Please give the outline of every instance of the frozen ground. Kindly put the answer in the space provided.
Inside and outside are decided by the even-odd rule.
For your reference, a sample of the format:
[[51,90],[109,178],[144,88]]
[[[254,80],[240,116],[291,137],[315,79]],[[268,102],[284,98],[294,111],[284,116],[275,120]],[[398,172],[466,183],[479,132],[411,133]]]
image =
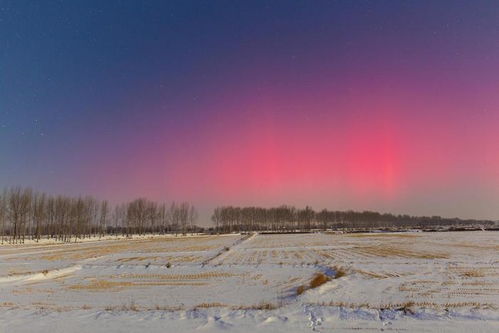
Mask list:
[[[0,332],[221,332],[261,332],[354,331],[499,332],[499,232],[449,232],[445,233],[348,234],[239,235],[141,238],[130,240],[98,240],[72,244],[46,244],[5,245],[0,247]],[[332,278],[329,282],[298,295],[296,288],[307,285],[318,271]]]

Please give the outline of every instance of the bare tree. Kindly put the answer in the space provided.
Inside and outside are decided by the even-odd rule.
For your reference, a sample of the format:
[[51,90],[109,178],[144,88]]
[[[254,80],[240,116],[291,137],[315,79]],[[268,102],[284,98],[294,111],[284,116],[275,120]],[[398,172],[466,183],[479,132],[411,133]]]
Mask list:
[[211,219],[215,224],[215,229],[217,233],[220,232],[220,227],[222,220],[222,209],[224,208],[216,207],[211,217]]
[[24,242],[26,225],[29,215],[31,207],[32,193],[31,189],[21,189],[19,186],[10,190],[8,196],[8,203],[9,209],[8,214],[13,226],[12,242],[16,243],[19,241]]
[[126,216],[128,232],[126,233],[129,234],[138,233],[139,235],[145,233],[145,226],[147,219],[147,200],[142,198],[134,200],[127,205],[127,212]]
[[107,232],[107,222],[109,211],[108,202],[105,200],[101,202],[100,208],[99,231],[99,237],[105,236],[103,235]]
[[5,225],[7,212],[5,211],[7,210],[6,203],[6,193],[4,192],[5,193],[1,196],[0,197],[0,228],[1,244],[5,243],[4,242],[5,232]]
[[189,209],[189,204],[185,202],[184,202],[178,207],[179,211],[179,217],[182,230],[182,234],[186,234],[187,230],[188,219]]
[[39,242],[42,232],[43,225],[46,221],[47,217],[47,210],[46,197],[45,193],[39,194],[38,193],[34,195],[32,213],[33,211],[33,220],[35,225],[34,238]]
[[195,223],[198,217],[198,215],[197,211],[193,205],[191,205],[189,209],[188,216],[188,222],[191,232],[193,232]]

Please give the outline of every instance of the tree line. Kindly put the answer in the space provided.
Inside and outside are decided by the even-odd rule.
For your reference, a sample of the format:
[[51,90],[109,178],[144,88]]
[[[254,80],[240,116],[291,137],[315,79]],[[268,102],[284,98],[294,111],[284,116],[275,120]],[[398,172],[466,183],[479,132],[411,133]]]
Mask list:
[[98,200],[90,196],[80,197],[73,197],[58,195],[50,195],[27,188],[15,187],[4,190],[0,197],[0,242],[23,243],[27,239],[39,240],[44,237],[67,242],[93,236],[102,236],[112,234],[122,234],[128,236],[135,234],[158,233],[183,233],[199,231],[195,224],[198,214],[194,206],[188,202],[178,203],[158,203],[143,198],[139,198],[113,207],[105,200]]
[[[98,200],[91,196],[75,197],[48,194],[34,191],[29,188],[14,187],[4,190],[0,195],[0,242],[22,243],[27,239],[39,240],[44,237],[64,242],[68,242],[93,236],[120,235],[130,236],[135,234],[160,233],[176,233],[201,232],[205,230],[195,225],[199,215],[194,206],[188,202],[176,203],[159,203],[143,198],[139,198],[125,203],[112,206],[105,200]],[[286,232],[318,229],[322,230],[333,229],[347,230],[393,228],[430,228],[438,226],[472,226],[481,225],[487,227],[495,226],[495,222],[487,220],[467,220],[456,218],[443,218],[439,216],[424,217],[365,211],[361,212],[351,211],[335,211],[324,209],[318,212],[308,206],[301,208],[284,205],[272,208],[223,206],[215,208],[211,218],[214,224],[213,232],[222,233],[258,231]]]
[[396,228],[430,228],[438,226],[465,226],[476,225],[493,226],[495,222],[487,220],[465,220],[457,218],[444,218],[437,216],[425,217],[405,215],[399,215],[369,211],[358,212],[354,211],[333,211],[325,209],[317,212],[308,206],[302,209],[284,205],[277,207],[268,208],[256,207],[239,207],[227,206],[215,208],[211,218],[215,226],[215,231],[220,232],[271,231],[278,232],[319,229],[323,230],[332,229],[363,229]]

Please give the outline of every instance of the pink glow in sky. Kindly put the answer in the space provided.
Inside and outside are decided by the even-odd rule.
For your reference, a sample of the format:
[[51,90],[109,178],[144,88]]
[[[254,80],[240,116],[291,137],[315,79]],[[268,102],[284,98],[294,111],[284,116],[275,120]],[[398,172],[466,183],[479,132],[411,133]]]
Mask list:
[[212,208],[218,205],[310,205],[314,208],[371,210],[418,215],[499,219],[499,2],[477,1],[228,1],[148,1],[147,6],[139,2],[71,2],[40,5],[36,2],[6,4],[4,27],[0,32],[2,74],[0,78],[0,186],[31,186],[42,191],[72,195],[87,194],[117,202],[143,196],[156,200],[188,200],[203,210],[205,223]]

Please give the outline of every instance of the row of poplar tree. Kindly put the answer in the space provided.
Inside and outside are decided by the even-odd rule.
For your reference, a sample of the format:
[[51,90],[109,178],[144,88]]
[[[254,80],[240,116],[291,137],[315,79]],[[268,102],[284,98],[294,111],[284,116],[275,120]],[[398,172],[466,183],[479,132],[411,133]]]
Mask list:
[[369,211],[358,212],[354,211],[333,211],[325,209],[320,211],[315,211],[308,206],[302,209],[284,205],[277,207],[268,208],[256,207],[241,207],[227,206],[215,208],[211,218],[217,232],[260,231],[273,231],[277,232],[290,231],[319,229],[323,230],[330,229],[369,229],[392,228],[432,228],[438,226],[448,227],[453,226],[494,226],[496,222],[488,220],[465,220],[457,218],[443,218],[439,216],[432,216],[428,217],[422,216],[399,215]]
[[[89,196],[83,197],[56,196],[34,191],[29,188],[16,187],[4,190],[0,196],[0,242],[22,243],[27,239],[39,240],[44,237],[66,242],[94,236],[115,235],[121,234],[128,236],[135,234],[158,233],[177,233],[198,232],[204,230],[195,225],[198,215],[194,206],[188,202],[178,203],[158,203],[142,198],[125,203],[112,206],[105,200],[101,201]],[[404,215],[385,214],[369,211],[358,212],[354,211],[331,211],[325,209],[317,212],[308,206],[302,209],[284,205],[271,208],[226,206],[215,208],[212,218],[216,232],[221,233],[252,231],[270,231],[281,232],[320,229],[422,228],[440,226],[464,226],[477,225],[491,227],[495,225],[495,221],[479,220],[466,220],[455,218],[443,218],[439,216],[423,217]]]
[[195,223],[198,215],[194,206],[187,202],[166,204],[158,203],[141,198],[111,207],[107,200],[101,201],[89,196],[83,197],[56,196],[34,191],[29,188],[16,187],[4,190],[0,196],[0,236],[1,242],[22,243],[27,239],[39,240],[45,237],[67,242],[92,236],[103,236],[107,234],[121,234],[126,235],[152,233],[183,233],[196,231]]

